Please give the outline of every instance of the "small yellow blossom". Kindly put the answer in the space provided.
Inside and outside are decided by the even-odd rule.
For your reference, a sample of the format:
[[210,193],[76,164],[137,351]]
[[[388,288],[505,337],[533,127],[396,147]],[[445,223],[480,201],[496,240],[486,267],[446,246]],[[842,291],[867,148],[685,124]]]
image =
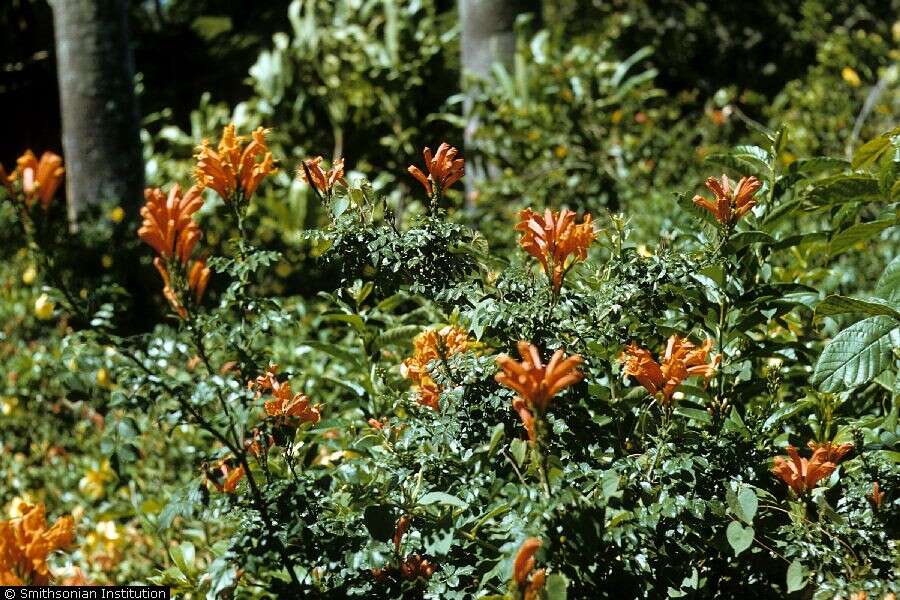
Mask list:
[[859,87],[862,83],[859,75],[853,68],[849,67],[844,67],[841,72],[842,79],[848,84],[852,87]]
[[113,264],[113,260],[112,256],[108,255],[103,255],[101,258],[101,264],[105,269],[109,269]]
[[101,387],[107,388],[111,387],[111,382],[110,377],[108,371],[104,368],[100,368],[96,374],[96,380],[97,384]]
[[41,320],[48,320],[52,318],[55,308],[55,304],[50,299],[48,295],[45,293],[37,298],[34,305],[34,313],[37,318]]
[[22,275],[22,281],[27,285],[31,285],[35,281],[37,273],[34,266],[28,266]]
[[83,493],[95,500],[101,498],[105,493],[105,487],[107,483],[115,479],[115,475],[111,468],[108,460],[104,460],[98,465],[88,470],[79,482],[79,490]]
[[0,413],[4,416],[9,416],[14,410],[18,403],[18,398],[10,396],[3,398],[0,402]]
[[110,211],[109,216],[110,220],[115,223],[119,223],[123,221],[125,217],[125,212],[123,208],[119,206],[117,206]]

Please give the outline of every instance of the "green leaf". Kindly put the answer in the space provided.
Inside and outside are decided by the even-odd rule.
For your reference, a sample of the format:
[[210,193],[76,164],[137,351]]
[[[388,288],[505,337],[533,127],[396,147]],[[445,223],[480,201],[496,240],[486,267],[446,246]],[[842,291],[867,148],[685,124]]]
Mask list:
[[712,418],[708,412],[704,410],[679,406],[677,406],[674,411],[675,414],[687,417],[696,421],[707,424],[712,422]]
[[787,576],[786,580],[788,593],[792,593],[803,589],[807,583],[807,573],[805,568],[800,561],[795,559],[790,565],[787,570]]
[[900,311],[881,301],[872,301],[837,295],[830,295],[817,305],[814,316],[819,317],[847,314],[863,314],[871,316],[883,315],[892,316],[900,321]]
[[875,290],[875,295],[892,302],[896,302],[900,301],[900,254],[898,254],[887,266],[877,282]]
[[739,515],[748,525],[751,524],[757,511],[758,505],[758,499],[754,490],[749,487],[743,487],[738,494],[738,502],[741,509],[741,515]]
[[875,221],[855,224],[836,234],[831,240],[829,247],[829,253],[832,257],[842,253],[855,246],[856,244],[866,242],[886,229],[896,224],[895,219],[887,219]]
[[855,170],[865,167],[876,162],[882,154],[891,147],[891,141],[889,136],[884,135],[869,141],[857,149],[853,156],[851,167]]
[[727,540],[737,556],[752,545],[754,537],[754,529],[751,527],[744,527],[737,521],[732,521],[728,526],[726,532]]
[[418,504],[422,505],[441,504],[455,506],[461,508],[467,508],[468,504],[457,497],[447,493],[438,491],[434,491],[425,494],[419,498]]
[[544,589],[544,597],[548,600],[566,600],[567,596],[567,591],[568,581],[565,576],[559,573],[553,573],[547,577]]
[[763,424],[763,431],[768,431],[773,427],[782,421],[793,416],[798,413],[811,408],[815,406],[815,402],[809,398],[804,400],[790,403],[780,408],[771,414]]
[[865,175],[839,175],[824,179],[816,183],[805,196],[807,202],[813,209],[826,207],[835,204],[844,204],[854,202],[867,202],[878,200],[880,196],[877,180],[873,177]]
[[517,465],[521,466],[525,459],[528,446],[527,442],[521,439],[515,438],[510,443],[510,451]]
[[870,381],[891,364],[892,346],[900,346],[900,320],[887,316],[873,316],[858,322],[843,330],[826,346],[815,367],[812,383],[827,392],[838,392],[858,386]]

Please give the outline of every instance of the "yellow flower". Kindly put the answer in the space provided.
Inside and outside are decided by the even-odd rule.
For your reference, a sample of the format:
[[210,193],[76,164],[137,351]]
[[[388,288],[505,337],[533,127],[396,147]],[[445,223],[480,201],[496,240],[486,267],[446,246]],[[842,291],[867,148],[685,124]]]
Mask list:
[[119,206],[117,206],[110,211],[109,216],[110,220],[115,223],[119,223],[123,221],[125,217],[125,212],[123,208]]
[[568,150],[566,146],[562,145],[558,145],[554,150],[555,156],[559,159],[565,159],[568,154]]
[[109,269],[113,264],[113,258],[109,255],[103,255],[101,258],[101,264],[105,269]]
[[100,368],[96,374],[96,380],[97,384],[101,387],[107,388],[111,387],[111,382],[108,371],[104,368]]
[[841,72],[842,79],[852,87],[859,87],[862,83],[860,78],[857,72],[853,68],[849,67],[844,67]]
[[95,500],[104,496],[106,483],[112,481],[115,477],[108,460],[104,460],[100,464],[93,468],[88,470],[79,482],[79,490],[83,493]]
[[41,320],[48,320],[52,318],[55,308],[55,304],[50,299],[48,295],[45,293],[37,298],[34,305],[34,313],[37,318]]
[[10,396],[3,398],[0,402],[0,414],[5,416],[9,416],[14,410],[18,403],[18,398]]
[[35,281],[37,272],[34,266],[28,266],[22,275],[22,280],[26,285],[30,285]]

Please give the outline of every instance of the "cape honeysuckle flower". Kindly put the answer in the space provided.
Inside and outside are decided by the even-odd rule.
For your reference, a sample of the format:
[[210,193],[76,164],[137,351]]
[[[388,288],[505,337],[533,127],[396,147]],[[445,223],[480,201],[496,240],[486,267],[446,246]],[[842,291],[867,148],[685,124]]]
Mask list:
[[289,382],[279,382],[277,378],[278,365],[272,363],[263,375],[258,376],[255,380],[248,382],[248,388],[255,391],[257,400],[267,392],[272,396],[272,400],[264,402],[264,408],[267,415],[276,418],[283,423],[318,423],[320,419],[320,405],[312,405],[308,396],[302,393],[294,393]]
[[829,450],[825,448],[820,448],[814,452],[810,459],[800,457],[796,447],[790,445],[786,448],[790,460],[780,456],[775,458],[772,472],[784,481],[793,491],[799,495],[814,488],[817,482],[830,476],[836,468],[836,464],[827,460]]
[[534,570],[535,562],[534,556],[543,544],[539,538],[528,538],[521,546],[514,560],[513,567],[513,580],[518,591],[522,593],[523,600],[537,600],[544,586],[546,574],[544,569]]
[[586,213],[581,224],[575,224],[576,214],[568,209],[556,212],[546,209],[542,215],[528,208],[519,213],[519,222],[515,229],[523,233],[518,243],[524,250],[538,261],[550,280],[554,294],[558,294],[566,274],[578,261],[586,259],[588,249],[595,238],[591,215]]
[[276,171],[274,159],[267,146],[265,137],[270,131],[259,126],[251,135],[251,141],[244,147],[245,138],[236,135],[235,124],[229,124],[224,129],[216,152],[212,149],[207,139],[197,149],[196,158],[197,162],[194,172],[197,183],[201,188],[209,187],[213,189],[227,202],[234,200],[235,194],[239,192],[243,201],[249,201],[262,179]]
[[429,147],[424,148],[423,154],[428,175],[416,166],[410,165],[407,170],[415,179],[421,183],[430,197],[435,198],[462,178],[464,174],[464,166],[465,162],[463,158],[456,158],[459,149],[442,142],[433,156]]
[[297,170],[298,175],[301,179],[314,187],[318,192],[324,196],[329,196],[334,186],[339,182],[343,182],[344,174],[344,159],[342,158],[335,160],[331,168],[324,172],[321,167],[322,157],[318,156],[312,159],[306,159]]
[[547,409],[551,399],[562,390],[582,380],[583,375],[577,368],[583,362],[581,356],[575,355],[565,358],[561,349],[555,352],[546,366],[542,362],[538,349],[532,344],[521,340],[518,344],[519,354],[523,360],[519,362],[505,354],[498,357],[497,362],[502,371],[495,376],[496,382],[518,393],[513,402],[513,408],[519,414],[531,442],[537,442],[534,413],[543,416]]
[[875,510],[879,510],[884,502],[885,492],[880,490],[879,482],[875,481],[873,484],[871,493],[866,496],[872,505]]
[[434,329],[426,330],[415,337],[413,341],[414,350],[413,355],[405,360],[401,366],[401,374],[411,380],[418,395],[417,402],[434,410],[439,410],[439,400],[442,389],[433,380],[428,369],[430,362],[438,360],[446,360],[452,355],[466,351],[471,348],[472,342],[469,338],[467,332],[460,327],[449,325],[438,330]]
[[824,461],[838,464],[849,451],[853,449],[854,445],[849,442],[841,444],[836,444],[829,442],[818,443],[814,441],[809,441],[807,445],[813,452],[823,450]]
[[714,341],[708,338],[700,348],[685,338],[673,334],[669,339],[661,364],[654,360],[650,352],[633,342],[626,347],[620,357],[624,364],[623,372],[625,376],[633,376],[653,397],[658,395],[664,407],[670,405],[673,395],[682,382],[689,377],[698,376],[708,379],[713,375],[720,361],[720,357],[716,356],[707,364],[707,359]]
[[186,281],[187,289],[193,292],[194,301],[199,304],[205,292],[211,274],[204,258],[191,262],[191,256],[202,235],[199,225],[193,220],[193,215],[201,208],[203,201],[201,188],[194,186],[182,195],[180,186],[174,184],[166,196],[159,188],[148,188],[145,192],[146,203],[140,212],[143,220],[138,232],[139,237],[154,249],[158,254],[153,263],[163,279],[163,292],[173,309],[184,319],[188,314],[179,295],[178,288],[173,284],[172,269],[178,267],[180,281]]
[[206,471],[207,478],[214,487],[221,493],[233,493],[244,476],[244,471],[243,466],[233,467],[229,464],[227,460],[222,460],[217,467],[218,473]]
[[0,585],[9,586],[36,585],[48,585],[51,575],[46,559],[52,552],[65,548],[71,544],[74,538],[74,518],[68,515],[57,520],[52,527],[48,528],[44,504],[23,507],[23,516],[6,521],[0,521]]
[[44,211],[48,209],[54,195],[62,181],[65,171],[61,157],[53,152],[44,152],[39,160],[31,150],[27,150],[24,154],[17,159],[17,167],[10,175],[0,164],[0,181],[11,195],[15,194],[14,182],[20,181],[21,189],[26,207],[30,209],[37,200]]
[[756,201],[753,197],[762,184],[756,177],[742,177],[732,190],[732,183],[724,173],[720,180],[711,177],[706,180],[705,185],[714,195],[714,200],[707,199],[701,195],[695,195],[693,199],[694,204],[708,210],[717,220],[721,225],[729,227],[733,225],[756,205]]

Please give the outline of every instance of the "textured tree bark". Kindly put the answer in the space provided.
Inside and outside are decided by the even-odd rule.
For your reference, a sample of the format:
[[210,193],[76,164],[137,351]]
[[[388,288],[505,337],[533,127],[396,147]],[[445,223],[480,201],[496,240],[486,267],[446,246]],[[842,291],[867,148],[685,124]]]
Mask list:
[[134,67],[128,32],[128,0],[52,0],[62,116],[64,157],[66,165],[67,198],[70,219],[75,224],[79,212],[89,205],[111,200],[119,204],[129,213],[136,213],[143,199],[144,169],[139,132],[139,118],[134,89]]
[[[462,28],[461,48],[462,52],[463,90],[466,90],[466,76],[489,77],[493,64],[500,63],[510,67],[514,57],[516,43],[514,26],[517,16],[523,13],[531,13],[540,18],[541,0],[459,0],[459,11]],[[473,136],[478,126],[478,120],[471,116],[472,99],[470,95],[464,102],[464,112],[468,117],[464,133],[464,148],[467,161],[466,184],[467,205],[472,206],[478,182],[484,180],[487,174],[485,166],[477,154]]]

